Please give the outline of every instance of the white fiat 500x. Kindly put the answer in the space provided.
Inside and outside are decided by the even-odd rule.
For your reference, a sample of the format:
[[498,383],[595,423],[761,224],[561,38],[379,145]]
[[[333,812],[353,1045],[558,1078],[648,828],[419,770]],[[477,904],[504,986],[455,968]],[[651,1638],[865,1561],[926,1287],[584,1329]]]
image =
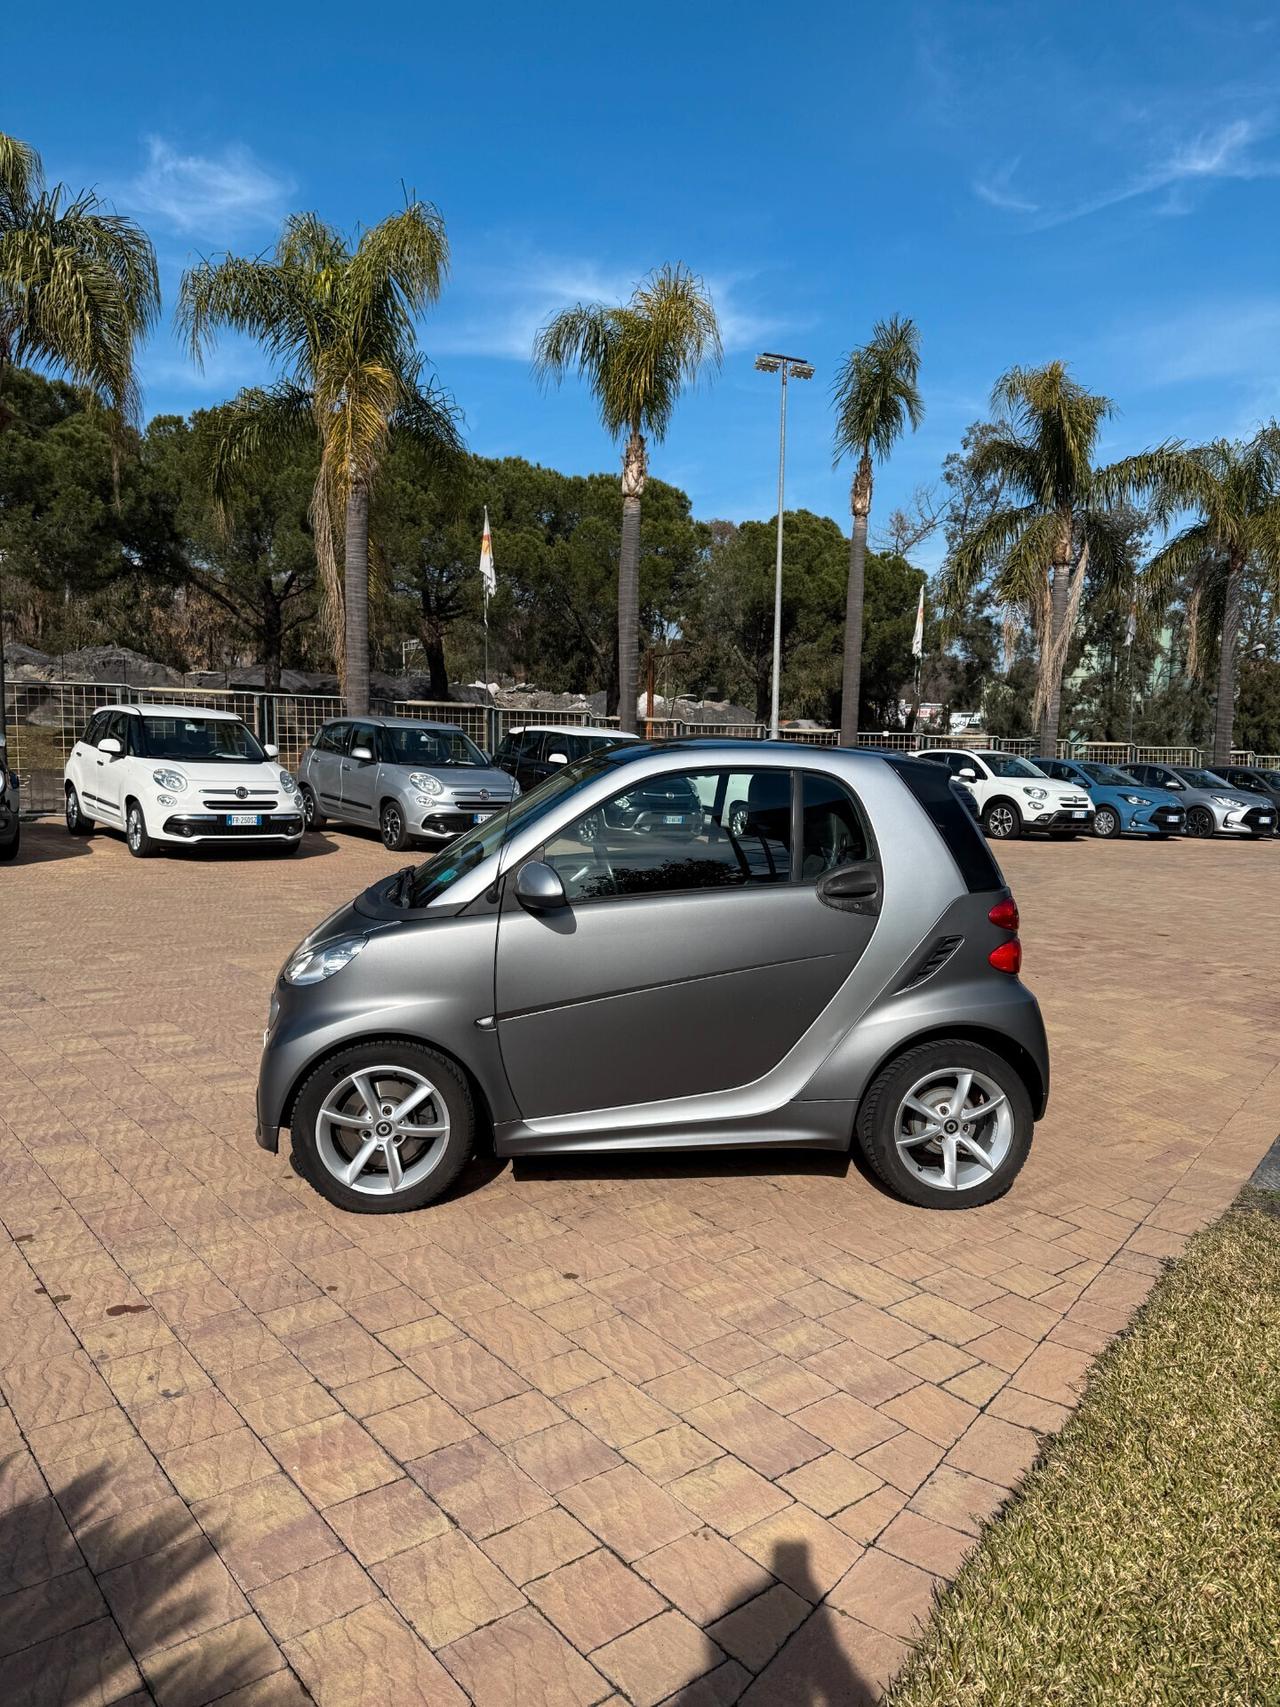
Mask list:
[[277,748],[262,745],[235,713],[199,707],[148,705],[104,707],[95,712],[71,753],[64,772],[66,826],[72,835],[87,835],[98,825],[124,831],[131,854],[144,858],[160,845],[260,842],[281,853],[294,853],[301,843],[304,821],[296,780],[276,762]]

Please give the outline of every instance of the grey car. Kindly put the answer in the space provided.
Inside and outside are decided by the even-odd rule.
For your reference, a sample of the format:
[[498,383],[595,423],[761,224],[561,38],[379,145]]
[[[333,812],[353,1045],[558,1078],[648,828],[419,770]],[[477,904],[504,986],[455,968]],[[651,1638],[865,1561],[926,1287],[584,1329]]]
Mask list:
[[1276,812],[1269,800],[1234,788],[1221,776],[1211,770],[1189,767],[1174,767],[1158,763],[1136,763],[1125,766],[1126,771],[1144,785],[1168,789],[1184,804],[1186,811],[1186,832],[1189,836],[1207,838],[1219,833],[1256,838],[1270,836],[1276,829]]
[[[1006,1190],[1023,1163],[1048,1094],[1048,1050],[1037,1002],[1021,981],[1017,908],[981,835],[940,766],[906,757],[776,743],[626,743],[576,761],[426,862],[378,882],[318,926],[287,959],[272,993],[257,1095],[258,1143],[273,1151],[289,1127],[296,1165],[318,1191],[345,1210],[381,1212],[420,1207],[446,1191],[478,1143],[506,1157],[657,1148],[792,1146],[847,1150],[855,1140],[884,1182],[910,1202],[949,1209],[986,1203]],[[671,791],[698,801],[696,814],[662,809]]]
[[444,845],[505,809],[522,792],[512,777],[495,767],[461,729],[447,724],[414,719],[379,718],[343,719],[323,724],[304,753],[298,772],[307,829],[321,829],[330,818],[377,828],[387,848],[401,852],[415,840]]

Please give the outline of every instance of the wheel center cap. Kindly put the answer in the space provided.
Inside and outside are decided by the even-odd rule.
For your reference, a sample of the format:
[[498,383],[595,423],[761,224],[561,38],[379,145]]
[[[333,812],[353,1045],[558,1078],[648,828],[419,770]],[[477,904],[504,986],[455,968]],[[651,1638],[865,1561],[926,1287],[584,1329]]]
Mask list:
[[392,1134],[393,1128],[390,1122],[384,1121],[379,1121],[375,1128],[376,1135],[381,1138],[386,1138]]
[[954,1134],[958,1129],[958,1122],[953,1119],[948,1119],[944,1125],[944,1132],[948,1134]]

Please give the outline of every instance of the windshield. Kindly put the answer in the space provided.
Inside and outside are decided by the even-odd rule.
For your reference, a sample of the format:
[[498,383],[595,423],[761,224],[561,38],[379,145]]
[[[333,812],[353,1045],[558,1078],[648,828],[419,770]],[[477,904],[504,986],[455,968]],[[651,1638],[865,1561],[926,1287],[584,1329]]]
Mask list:
[[1221,777],[1209,771],[1201,769],[1179,769],[1178,774],[1192,787],[1220,792],[1229,791],[1230,785]]
[[1079,769],[1085,773],[1091,780],[1102,785],[1117,786],[1135,786],[1137,779],[1122,769],[1116,767],[1093,762],[1079,764]]
[[487,764],[486,755],[459,729],[384,727],[381,733],[384,762],[424,767],[483,766]]
[[142,733],[142,751],[149,758],[190,763],[228,762],[262,762],[265,757],[263,750],[249,729],[240,720],[194,716],[142,716],[139,720]]
[[557,769],[548,779],[518,799],[511,807],[474,828],[417,868],[408,890],[407,906],[422,907],[443,894],[454,883],[500,848],[506,839],[526,825],[536,820],[608,766],[608,750]]
[[1028,760],[1010,754],[995,752],[984,752],[979,755],[993,774],[998,777],[1011,777],[1044,778],[1046,774]]
[[1280,770],[1264,770],[1261,774],[1268,787],[1272,789],[1280,788]]

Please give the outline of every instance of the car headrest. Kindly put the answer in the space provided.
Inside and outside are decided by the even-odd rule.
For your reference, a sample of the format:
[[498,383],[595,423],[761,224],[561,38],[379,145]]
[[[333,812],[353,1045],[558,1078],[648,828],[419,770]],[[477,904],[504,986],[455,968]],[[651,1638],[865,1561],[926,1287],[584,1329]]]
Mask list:
[[774,833],[785,834],[790,822],[791,790],[791,774],[785,771],[753,773],[749,785],[747,805],[749,818],[759,825],[765,820]]

